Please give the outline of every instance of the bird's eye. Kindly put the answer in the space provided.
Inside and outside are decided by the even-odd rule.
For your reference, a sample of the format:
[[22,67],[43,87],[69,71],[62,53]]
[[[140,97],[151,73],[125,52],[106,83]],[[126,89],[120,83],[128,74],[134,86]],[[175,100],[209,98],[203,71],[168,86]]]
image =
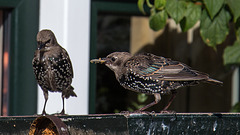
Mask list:
[[112,57],[111,60],[114,61],[117,59],[114,57]]
[[50,43],[51,38],[50,40],[49,38],[49,40],[47,40],[45,44]]

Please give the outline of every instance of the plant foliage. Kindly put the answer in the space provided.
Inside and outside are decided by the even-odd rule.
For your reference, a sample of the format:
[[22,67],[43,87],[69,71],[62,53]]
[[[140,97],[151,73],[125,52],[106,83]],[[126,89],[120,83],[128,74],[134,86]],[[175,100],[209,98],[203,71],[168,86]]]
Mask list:
[[216,46],[222,43],[226,38],[229,33],[229,23],[233,22],[235,26],[236,40],[234,44],[225,48],[223,56],[225,65],[230,64],[240,64],[240,27],[239,29],[240,23],[240,0],[151,0],[153,1],[147,0],[138,0],[138,7],[140,11],[144,14],[146,14],[144,7],[145,3],[150,9],[150,13],[149,24],[151,29],[157,31],[165,27],[168,17],[172,18],[177,24],[179,23],[183,32],[187,31],[191,28],[200,20],[200,34],[203,40],[207,45],[216,49]]

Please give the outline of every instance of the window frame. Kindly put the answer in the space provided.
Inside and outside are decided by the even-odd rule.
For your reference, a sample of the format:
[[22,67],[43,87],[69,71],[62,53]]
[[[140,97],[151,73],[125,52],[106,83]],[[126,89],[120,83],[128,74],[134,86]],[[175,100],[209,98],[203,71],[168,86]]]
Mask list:
[[8,1],[4,0],[0,0],[0,8],[5,9],[9,11],[8,15],[10,32],[9,35],[10,40],[9,53],[9,78],[8,83],[9,81],[8,98],[8,115],[29,115],[36,114],[37,110],[37,87],[35,79],[32,68],[32,60],[36,46],[36,35],[38,31],[39,27],[39,0],[14,0]]
[[[96,58],[97,54],[97,18],[99,13],[116,14],[126,15],[143,16],[143,15],[139,10],[136,2],[114,2],[96,1],[92,1],[91,3],[91,7],[90,34],[90,59],[92,59]],[[96,92],[96,64],[90,64],[89,83],[89,114],[91,114],[95,113]]]

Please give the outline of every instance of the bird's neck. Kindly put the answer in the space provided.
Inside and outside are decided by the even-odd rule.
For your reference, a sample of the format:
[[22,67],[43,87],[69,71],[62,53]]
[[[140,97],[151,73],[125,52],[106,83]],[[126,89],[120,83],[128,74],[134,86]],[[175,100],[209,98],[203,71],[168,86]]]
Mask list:
[[114,71],[116,79],[118,80],[124,75],[125,71],[124,67],[123,69],[119,69],[115,71]]

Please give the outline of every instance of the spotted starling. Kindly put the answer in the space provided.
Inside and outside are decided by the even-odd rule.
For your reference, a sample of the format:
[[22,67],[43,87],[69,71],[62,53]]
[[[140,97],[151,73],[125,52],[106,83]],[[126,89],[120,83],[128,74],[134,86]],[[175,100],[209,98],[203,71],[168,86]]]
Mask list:
[[43,109],[42,114],[46,114],[46,113],[45,109],[48,98],[48,91],[53,92],[62,92],[62,98],[63,108],[60,114],[65,114],[64,103],[64,98],[68,98],[71,96],[77,97],[75,96],[78,96],[74,93],[74,89],[71,85],[73,76],[73,70],[69,55],[68,55],[67,51],[58,44],[54,34],[51,30],[41,30],[37,35],[37,49],[35,52],[34,57],[32,62],[34,71],[35,77],[38,83],[42,89],[44,94],[45,101]]
[[166,111],[172,102],[176,95],[176,89],[185,86],[192,86],[200,83],[201,82],[206,82],[216,84],[223,84],[219,81],[214,79],[209,78],[207,74],[199,72],[200,71],[193,70],[188,66],[183,63],[159,56],[148,53],[141,54],[132,56],[129,52],[115,52],[110,54],[105,58],[94,59],[89,62],[95,63],[99,63],[104,64],[114,72],[116,78],[120,84],[125,88],[133,91],[147,94],[154,95],[155,101],[139,109],[140,112],[158,103],[161,99],[161,94],[167,94],[172,93],[172,96],[166,107],[162,111]]

